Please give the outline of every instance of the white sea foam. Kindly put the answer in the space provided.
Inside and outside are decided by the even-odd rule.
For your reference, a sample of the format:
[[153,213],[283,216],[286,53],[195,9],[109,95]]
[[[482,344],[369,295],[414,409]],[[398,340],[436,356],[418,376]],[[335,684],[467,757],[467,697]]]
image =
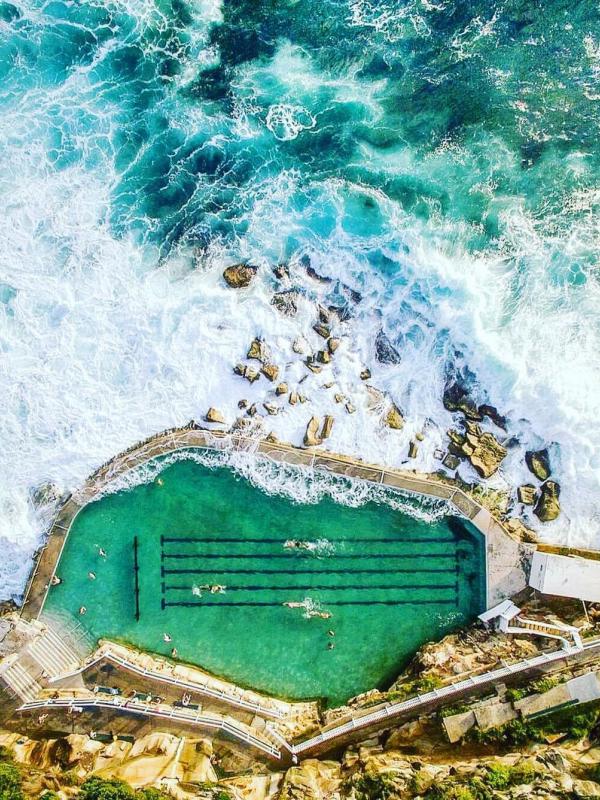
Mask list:
[[[0,186],[6,200],[0,222],[0,348],[0,389],[3,398],[2,443],[0,596],[19,595],[44,524],[29,502],[31,489],[49,480],[65,490],[75,489],[100,463],[153,432],[201,418],[211,404],[220,408],[230,423],[239,415],[238,399],[261,403],[273,394],[264,378],[251,386],[231,372],[255,336],[263,336],[288,383],[306,395],[307,401],[265,418],[265,426],[283,440],[300,443],[311,414],[336,416],[328,447],[376,462],[425,470],[440,468],[433,453],[444,446],[444,431],[455,422],[440,402],[449,362],[470,366],[489,398],[510,420],[510,433],[519,439],[492,485],[512,486],[530,480],[522,459],[525,448],[549,446],[555,475],[562,487],[563,516],[539,531],[544,538],[574,544],[599,545],[600,430],[598,424],[599,284],[583,266],[580,281],[568,269],[599,246],[598,198],[586,190],[565,198],[563,216],[535,218],[515,201],[502,210],[503,237],[496,252],[474,256],[464,244],[475,234],[469,225],[443,218],[433,203],[428,223],[418,223],[377,190],[334,180],[313,184],[292,168],[256,181],[243,235],[228,248],[215,241],[199,265],[193,253],[182,250],[162,261],[154,247],[112,235],[108,223],[117,177],[110,155],[92,169],[88,157],[113,137],[115,108],[94,106],[96,87],[87,84],[89,70],[81,68],[64,84],[20,98],[18,112],[0,117],[0,136],[10,154],[0,169]],[[263,124],[277,102],[303,110],[320,125],[313,98],[325,89],[334,102],[357,101],[374,122],[380,111],[374,86],[359,86],[351,75],[331,76],[318,73],[306,54],[284,43],[270,66],[241,67],[233,106],[240,111],[230,133],[250,139],[273,138]],[[290,344],[301,332],[314,350],[323,342],[312,330],[317,300],[327,304],[332,286],[313,282],[294,261],[291,282],[302,290],[296,318],[282,317],[270,303],[273,287],[269,267],[285,256],[287,243],[301,240],[316,270],[362,293],[354,318],[338,327],[343,340],[333,362],[319,375],[309,374]],[[247,453],[193,454],[207,464],[228,464],[265,491],[279,491],[300,502],[315,502],[326,494],[353,506],[376,498],[422,518],[436,518],[445,508],[418,504],[373,486],[278,466]],[[366,161],[383,174],[443,175],[443,169],[465,167],[460,148],[450,142],[420,163],[408,149],[362,149]],[[80,157],[58,171],[52,163],[45,116],[59,109],[70,118],[73,145]],[[365,365],[372,367],[372,383],[400,405],[407,421],[402,431],[389,431],[380,422],[389,399],[375,405],[359,375]],[[243,257],[262,267],[252,288],[234,293],[221,283],[222,267]],[[381,365],[374,360],[373,334],[382,327],[398,345],[403,359],[398,365]],[[197,105],[175,119],[187,132],[209,129],[206,114]],[[162,466],[152,462],[120,479],[113,490],[156,478]],[[370,267],[365,257],[376,250],[394,267],[384,272]],[[408,444],[418,431],[424,433],[417,460],[407,459]],[[337,392],[350,400],[357,411],[350,415],[333,399]],[[94,117],[94,126],[80,124],[75,108]],[[140,20],[156,5],[139,1]],[[573,169],[588,170],[585,157],[575,159]],[[489,143],[505,161],[509,156],[499,143]],[[378,213],[368,217],[364,197]],[[482,176],[481,190],[489,192],[488,176]],[[359,24],[378,24],[376,15]],[[361,13],[375,15],[363,2]],[[199,35],[197,53],[207,42]]]

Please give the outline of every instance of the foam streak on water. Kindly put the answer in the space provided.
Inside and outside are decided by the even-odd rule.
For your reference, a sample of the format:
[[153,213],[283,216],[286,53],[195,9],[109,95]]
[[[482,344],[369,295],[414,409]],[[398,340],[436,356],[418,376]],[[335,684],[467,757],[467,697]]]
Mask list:
[[[299,444],[311,413],[336,415],[330,448],[391,465],[433,469],[452,417],[440,404],[447,376],[461,372],[479,402],[490,401],[509,417],[510,453],[493,485],[512,486],[530,479],[522,460],[525,448],[548,446],[565,513],[540,531],[545,539],[591,546],[600,545],[599,296],[598,90],[600,27],[596,5],[585,0],[566,14],[562,3],[546,2],[543,14],[530,14],[520,3],[335,0],[262,4],[244,0],[93,0],[80,4],[28,0],[0,1],[0,185],[4,202],[0,223],[0,364],[1,418],[0,543],[7,556],[0,567],[0,597],[20,594],[43,526],[29,496],[44,481],[70,491],[111,455],[158,430],[199,418],[213,404],[233,422],[240,398],[261,402],[268,397],[264,379],[250,388],[231,372],[255,335],[264,335],[291,385],[307,374],[290,344],[302,332],[316,349],[314,302],[347,303],[353,289],[363,297],[337,332],[345,338],[332,366],[301,384],[308,399],[265,422],[280,438]],[[373,384],[393,397],[407,418],[403,432],[384,431],[359,373],[368,363]],[[290,287],[300,291],[298,316],[285,319],[269,303],[275,284],[269,266],[285,259],[291,263]],[[251,290],[236,294],[219,279],[225,264],[248,258],[262,268]],[[373,333],[383,329],[403,359],[393,366],[376,362]],[[268,487],[272,467],[249,460],[239,471]],[[416,463],[406,459],[408,443],[417,431],[426,432]],[[307,277],[302,256],[333,283],[321,284]],[[336,392],[351,398],[357,413],[347,415],[331,397]],[[311,475],[295,495],[310,501],[317,480]]]

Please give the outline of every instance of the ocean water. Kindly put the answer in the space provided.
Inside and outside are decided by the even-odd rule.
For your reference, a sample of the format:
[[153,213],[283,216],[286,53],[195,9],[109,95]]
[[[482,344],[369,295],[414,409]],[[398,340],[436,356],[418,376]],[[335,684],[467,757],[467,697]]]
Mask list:
[[[355,507],[337,504],[329,495],[314,503],[295,504],[290,498],[265,493],[223,466],[208,467],[191,459],[168,465],[155,480],[110,495],[89,505],[76,518],[56,571],[63,583],[51,589],[43,614],[71,628],[80,622],[90,642],[102,638],[118,639],[167,656],[175,646],[180,660],[194,663],[243,685],[294,699],[322,697],[332,706],[374,686],[388,687],[419,646],[470,621],[485,607],[485,558],[483,536],[454,517],[442,516],[435,522],[415,519],[386,503],[370,501]],[[134,535],[138,538],[139,620],[135,616]],[[289,539],[308,543],[312,550],[285,548]],[[309,609],[332,615],[326,619],[305,616]],[[286,608],[283,602],[306,603],[306,608]],[[223,593],[210,593],[210,585],[224,587]]]
[[[407,444],[416,431],[426,432],[414,467],[431,470],[453,418],[440,402],[445,382],[458,374],[478,400],[492,402],[508,419],[509,455],[492,485],[513,487],[529,477],[522,458],[526,448],[548,446],[564,514],[539,530],[546,540],[598,547],[600,539],[600,352],[598,135],[600,114],[600,14],[596,3],[430,0],[17,0],[0,3],[0,185],[0,372],[2,457],[0,467],[0,597],[20,595],[44,522],[31,500],[33,490],[48,481],[68,491],[111,455],[159,429],[201,418],[209,405],[218,406],[232,422],[240,399],[270,399],[265,379],[250,387],[231,372],[255,335],[263,336],[293,387],[307,374],[290,344],[301,333],[316,347],[315,302],[345,306],[349,317],[337,327],[343,341],[332,366],[300,384],[308,401],[267,419],[267,430],[298,444],[311,414],[335,413],[330,448],[393,465],[407,464]],[[359,374],[368,364],[374,385],[393,397],[407,419],[403,432],[384,430]],[[299,291],[297,316],[283,318],[269,302],[278,284],[270,268],[282,260],[290,264],[289,287]],[[224,287],[222,267],[242,259],[260,267],[252,287],[239,293]],[[381,330],[393,347],[390,364],[377,361],[375,336]],[[332,398],[335,391],[350,396],[357,413],[347,414]],[[331,282],[316,281],[305,271],[308,263]]]

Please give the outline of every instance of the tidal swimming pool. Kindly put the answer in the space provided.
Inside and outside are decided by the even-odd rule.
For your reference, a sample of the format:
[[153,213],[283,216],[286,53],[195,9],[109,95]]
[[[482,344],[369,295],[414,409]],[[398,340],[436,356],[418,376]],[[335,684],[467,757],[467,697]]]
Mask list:
[[[297,504],[283,496],[266,494],[225,467],[210,468],[185,459],[163,469],[158,480],[107,496],[85,507],[74,521],[56,571],[63,583],[51,589],[43,613],[79,619],[92,637],[113,639],[168,656],[176,646],[179,658],[243,685],[287,698],[324,698],[333,706],[366,689],[388,685],[419,646],[471,620],[485,605],[485,561],[483,536],[458,518],[448,517],[433,523],[416,520],[384,504],[371,501],[357,508],[340,505],[327,496],[315,504]],[[283,603],[305,601],[331,617],[306,619],[304,608],[286,608]],[[138,541],[139,617],[136,621],[134,538]],[[319,544],[314,552],[284,547],[290,539]],[[212,593],[206,586],[225,586],[224,593]],[[87,609],[84,617],[77,616],[81,605]],[[173,640],[165,643],[164,632]]]

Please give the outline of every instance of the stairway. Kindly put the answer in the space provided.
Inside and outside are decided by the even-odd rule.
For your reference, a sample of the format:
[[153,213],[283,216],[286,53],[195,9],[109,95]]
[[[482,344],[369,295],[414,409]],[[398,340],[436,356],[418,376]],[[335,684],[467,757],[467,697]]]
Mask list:
[[10,662],[6,659],[0,670],[0,678],[12,692],[25,702],[30,702],[36,699],[42,688],[35,679],[19,661],[16,657]]
[[40,667],[49,679],[56,679],[79,668],[79,659],[77,655],[52,628],[46,626],[46,630],[27,647],[27,651],[30,656]]

